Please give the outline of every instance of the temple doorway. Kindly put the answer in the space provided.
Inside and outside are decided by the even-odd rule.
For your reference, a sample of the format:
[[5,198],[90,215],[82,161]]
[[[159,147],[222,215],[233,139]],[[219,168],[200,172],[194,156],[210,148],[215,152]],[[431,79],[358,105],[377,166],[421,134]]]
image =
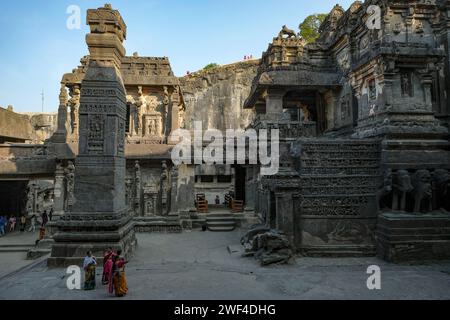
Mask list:
[[20,180],[16,181],[12,180],[13,181],[0,181],[0,215],[7,216],[14,216],[18,217],[26,213],[26,207],[27,191],[28,181],[24,180]]
[[246,175],[246,171],[244,167],[238,165],[236,166],[235,167],[235,199],[237,200],[246,201],[245,192]]

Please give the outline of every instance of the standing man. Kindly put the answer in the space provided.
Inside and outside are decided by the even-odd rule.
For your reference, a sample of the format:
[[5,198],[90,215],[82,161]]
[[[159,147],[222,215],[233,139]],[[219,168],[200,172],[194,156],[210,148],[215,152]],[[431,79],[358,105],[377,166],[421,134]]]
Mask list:
[[20,219],[20,232],[24,232],[26,227],[26,219],[25,215],[22,215]]
[[46,224],[47,224],[49,219],[47,213],[47,212],[45,209],[42,215],[42,223],[41,227],[45,228]]
[[5,234],[5,226],[7,222],[5,218],[6,217],[0,216],[0,236],[4,236]]
[[37,219],[35,214],[33,214],[33,215],[30,220],[31,220],[31,225],[28,231],[29,232],[33,232],[33,234],[36,230],[36,227]]

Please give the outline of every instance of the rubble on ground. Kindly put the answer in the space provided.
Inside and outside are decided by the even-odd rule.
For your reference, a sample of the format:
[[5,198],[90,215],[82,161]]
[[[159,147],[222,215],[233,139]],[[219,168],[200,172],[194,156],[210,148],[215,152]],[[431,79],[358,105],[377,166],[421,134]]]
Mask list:
[[286,235],[279,231],[268,228],[262,225],[255,225],[242,237],[241,242],[245,250],[244,257],[248,257],[252,256],[260,262],[263,267],[271,264],[286,264],[293,261],[294,255],[289,241]]

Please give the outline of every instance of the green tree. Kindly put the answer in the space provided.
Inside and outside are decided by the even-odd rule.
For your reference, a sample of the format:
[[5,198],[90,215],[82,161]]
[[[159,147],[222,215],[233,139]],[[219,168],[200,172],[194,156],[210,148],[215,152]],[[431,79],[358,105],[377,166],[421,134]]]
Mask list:
[[311,43],[315,41],[319,36],[319,28],[328,15],[326,14],[314,14],[309,16],[301,23],[299,27],[300,29],[300,34],[304,40],[308,43]]
[[209,64],[202,69],[205,70],[209,70],[214,68],[219,67],[219,64],[215,63],[211,63]]

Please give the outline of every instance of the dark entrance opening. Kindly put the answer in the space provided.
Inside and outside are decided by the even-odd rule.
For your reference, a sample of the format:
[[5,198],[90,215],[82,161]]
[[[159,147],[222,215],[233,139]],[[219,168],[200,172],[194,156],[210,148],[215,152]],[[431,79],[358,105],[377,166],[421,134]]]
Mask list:
[[316,124],[317,133],[320,135],[326,130],[326,119],[324,103],[321,93],[317,90],[299,90],[288,91],[283,98],[283,104],[284,112],[289,112],[291,121],[306,121],[315,122]]
[[131,105],[129,104],[127,104],[126,111],[126,131],[127,133],[131,133],[130,121],[131,111]]
[[26,194],[28,183],[28,181],[0,181],[0,215],[7,216],[14,216],[18,217],[26,213]]
[[353,127],[357,127],[358,123],[358,119],[359,115],[358,114],[358,100],[356,96],[353,96],[352,110],[353,116]]
[[235,196],[236,200],[241,200],[245,202],[246,201],[245,194],[246,171],[243,167],[239,166],[235,166]]

